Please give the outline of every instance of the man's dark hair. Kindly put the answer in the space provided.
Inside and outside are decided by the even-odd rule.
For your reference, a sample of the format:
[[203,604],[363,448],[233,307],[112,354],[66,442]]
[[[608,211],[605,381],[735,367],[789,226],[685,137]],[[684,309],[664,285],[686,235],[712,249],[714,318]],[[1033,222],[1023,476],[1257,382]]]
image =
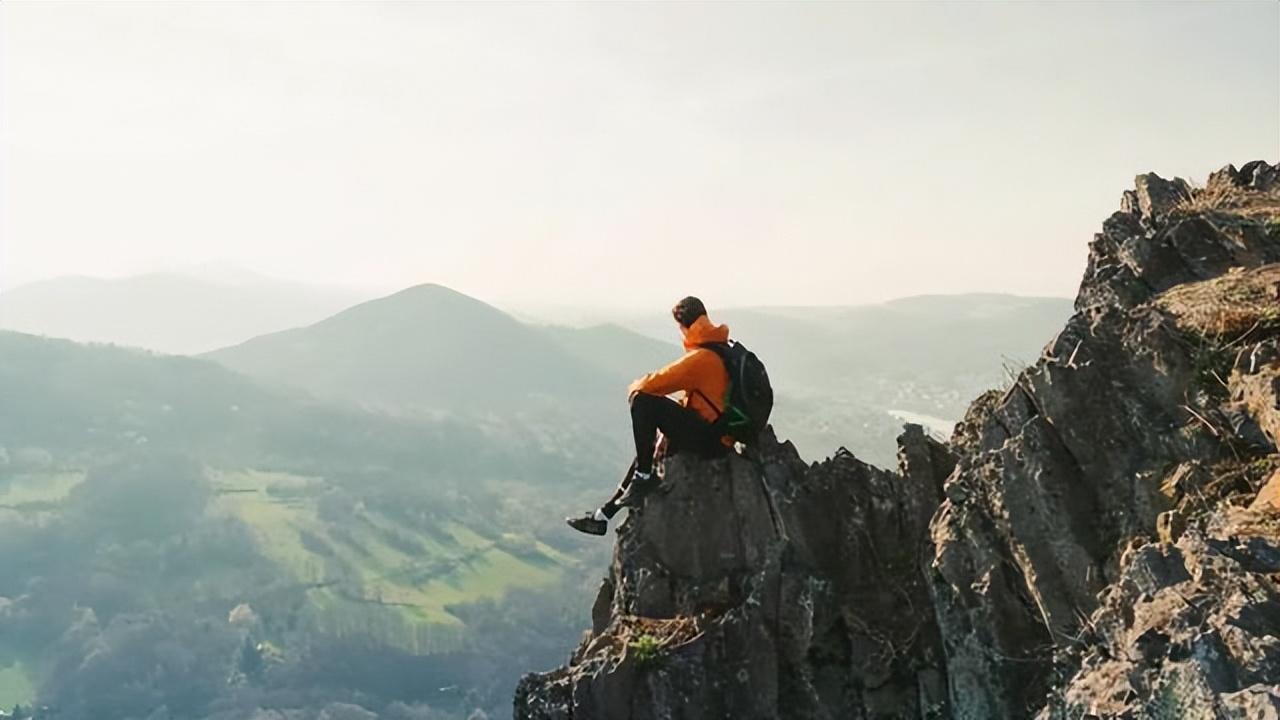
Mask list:
[[672,309],[672,314],[675,320],[683,327],[689,327],[700,317],[706,315],[706,310],[704,304],[699,298],[693,296],[689,296],[680,300]]

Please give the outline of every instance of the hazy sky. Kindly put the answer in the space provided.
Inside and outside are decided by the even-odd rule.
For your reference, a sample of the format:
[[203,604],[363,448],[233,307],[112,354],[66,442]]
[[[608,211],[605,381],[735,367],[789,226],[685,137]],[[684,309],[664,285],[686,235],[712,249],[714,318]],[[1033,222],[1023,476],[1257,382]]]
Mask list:
[[1073,295],[1088,241],[1141,170],[1198,178],[1225,163],[1280,156],[1280,4],[1273,2],[1192,4],[729,4],[22,3],[0,3],[0,288],[60,274],[118,275],[209,261],[229,261],[285,278],[386,288],[435,281],[494,302],[638,307],[695,292],[716,304],[844,304],[928,292],[986,291]]

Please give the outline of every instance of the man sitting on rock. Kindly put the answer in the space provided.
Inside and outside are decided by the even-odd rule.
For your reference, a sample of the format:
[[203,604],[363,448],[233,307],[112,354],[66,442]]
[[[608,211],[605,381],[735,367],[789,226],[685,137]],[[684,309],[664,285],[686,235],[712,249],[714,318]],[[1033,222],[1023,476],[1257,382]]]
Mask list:
[[[636,456],[631,469],[609,501],[598,509],[567,521],[574,529],[588,534],[603,535],[607,532],[608,522],[622,507],[635,504],[658,483],[653,476],[653,463],[658,430],[662,432],[666,451],[687,450],[708,457],[719,456],[733,441],[722,434],[715,424],[721,415],[729,383],[729,376],[721,357],[714,351],[701,346],[710,343],[726,343],[729,338],[728,326],[711,324],[701,299],[691,296],[682,299],[671,311],[679,327],[686,352],[681,358],[632,382],[628,389]],[[679,403],[666,396],[680,393]]]

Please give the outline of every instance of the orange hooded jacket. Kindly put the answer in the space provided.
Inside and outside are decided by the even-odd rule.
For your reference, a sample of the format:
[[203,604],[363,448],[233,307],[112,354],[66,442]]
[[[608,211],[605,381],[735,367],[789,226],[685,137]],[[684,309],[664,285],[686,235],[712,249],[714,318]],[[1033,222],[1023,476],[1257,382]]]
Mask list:
[[685,353],[681,358],[654,372],[645,375],[632,382],[628,389],[628,398],[639,392],[662,396],[683,392],[681,404],[692,409],[709,422],[717,420],[722,410],[729,387],[729,378],[723,362],[714,351],[699,347],[702,343],[723,343],[729,339],[729,328],[725,325],[713,325],[706,315],[702,315],[688,328],[683,330]]

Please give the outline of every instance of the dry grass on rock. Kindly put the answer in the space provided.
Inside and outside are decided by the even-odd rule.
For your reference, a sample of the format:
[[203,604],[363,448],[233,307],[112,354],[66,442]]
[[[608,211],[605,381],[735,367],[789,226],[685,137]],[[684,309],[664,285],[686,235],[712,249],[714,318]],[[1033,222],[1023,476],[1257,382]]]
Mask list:
[[1280,264],[1270,264],[1250,270],[1235,269],[1217,278],[1175,287],[1162,294],[1156,301],[1157,305],[1174,316],[1180,328],[1207,337],[1234,339],[1249,334],[1280,332]]
[[1195,214],[1212,215],[1216,214],[1235,215],[1250,219],[1267,220],[1280,219],[1280,183],[1265,190],[1242,187],[1223,181],[1211,183],[1203,188],[1193,189],[1190,195],[1174,208],[1174,212],[1188,215]]

